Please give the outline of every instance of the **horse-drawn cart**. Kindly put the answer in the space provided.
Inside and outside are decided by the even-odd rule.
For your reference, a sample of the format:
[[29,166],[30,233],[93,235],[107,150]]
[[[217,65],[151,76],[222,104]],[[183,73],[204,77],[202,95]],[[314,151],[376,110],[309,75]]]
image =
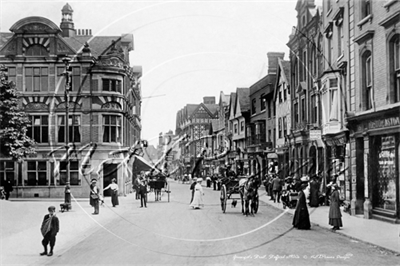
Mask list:
[[[221,206],[223,213],[226,213],[227,200],[232,200],[232,206],[235,207],[237,203],[237,200],[241,200],[242,206],[242,213],[245,214],[244,209],[244,201],[247,199],[244,199],[244,188],[248,185],[248,181],[249,177],[241,176],[243,177],[237,177],[232,176],[226,177],[221,179],[221,192],[220,196]],[[254,204],[253,209],[254,213],[257,213],[259,204],[259,202],[257,190],[255,190],[256,195],[254,196],[252,204]],[[240,196],[235,196],[235,194]],[[247,209],[246,212],[247,215]]]
[[171,193],[169,184],[165,175],[160,174],[151,177],[148,182],[148,185],[150,189],[149,193],[154,192],[155,196],[155,201],[161,201],[161,198],[164,193],[167,193],[168,201],[169,203],[170,201],[170,193]]

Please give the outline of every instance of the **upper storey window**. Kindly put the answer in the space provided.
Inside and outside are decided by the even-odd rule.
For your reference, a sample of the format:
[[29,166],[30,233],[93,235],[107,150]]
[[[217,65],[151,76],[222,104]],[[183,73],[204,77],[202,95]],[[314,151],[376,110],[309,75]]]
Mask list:
[[120,80],[112,79],[103,79],[103,91],[117,92],[122,93],[122,87],[121,82]]

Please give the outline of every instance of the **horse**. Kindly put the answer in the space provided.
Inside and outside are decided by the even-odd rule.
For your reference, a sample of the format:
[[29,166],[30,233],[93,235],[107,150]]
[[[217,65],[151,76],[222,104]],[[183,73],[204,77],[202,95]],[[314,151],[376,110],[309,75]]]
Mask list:
[[[257,179],[259,178],[250,177],[247,179],[243,178],[239,180],[239,189],[241,198],[242,208],[242,214],[248,216],[250,213],[253,217],[258,210],[258,189],[261,182]],[[250,211],[249,208],[249,204],[250,206]]]

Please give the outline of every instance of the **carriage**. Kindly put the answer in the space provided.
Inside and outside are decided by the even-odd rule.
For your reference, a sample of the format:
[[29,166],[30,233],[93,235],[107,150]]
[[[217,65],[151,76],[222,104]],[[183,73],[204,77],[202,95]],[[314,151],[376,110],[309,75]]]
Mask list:
[[155,201],[161,201],[161,197],[165,192],[167,194],[168,202],[170,202],[170,193],[171,193],[169,184],[166,176],[160,173],[150,177],[148,181],[149,193],[154,193],[155,197]]
[[[240,180],[248,180],[248,176],[230,176],[221,179],[221,192],[220,197],[222,212],[225,213],[226,211],[227,202],[228,200],[232,200],[232,206],[235,207],[237,203],[237,200],[242,200],[241,193],[241,187]],[[255,198],[254,207],[254,212],[257,213],[259,204],[258,194]],[[243,209],[243,201],[242,203],[242,211]],[[235,196],[235,194],[237,195],[239,196]]]

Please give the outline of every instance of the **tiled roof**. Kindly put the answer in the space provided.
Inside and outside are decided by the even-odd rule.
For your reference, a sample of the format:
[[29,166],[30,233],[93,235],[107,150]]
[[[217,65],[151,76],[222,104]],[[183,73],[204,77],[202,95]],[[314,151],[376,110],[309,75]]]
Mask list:
[[213,115],[217,112],[218,108],[218,105],[216,104],[204,104]]
[[7,42],[13,35],[13,33],[9,32],[11,33],[7,32],[0,32],[0,49],[3,48],[3,47]]
[[250,89],[248,88],[237,88],[237,96],[239,101],[240,107],[242,112],[250,111]]
[[112,43],[112,41],[116,41],[119,40],[120,36],[94,36],[96,37],[90,36],[75,36],[73,37],[65,37],[63,38],[71,47],[77,51],[82,48],[86,41],[87,42],[88,42],[91,52],[94,57],[97,57],[105,54],[107,50],[111,47]]

